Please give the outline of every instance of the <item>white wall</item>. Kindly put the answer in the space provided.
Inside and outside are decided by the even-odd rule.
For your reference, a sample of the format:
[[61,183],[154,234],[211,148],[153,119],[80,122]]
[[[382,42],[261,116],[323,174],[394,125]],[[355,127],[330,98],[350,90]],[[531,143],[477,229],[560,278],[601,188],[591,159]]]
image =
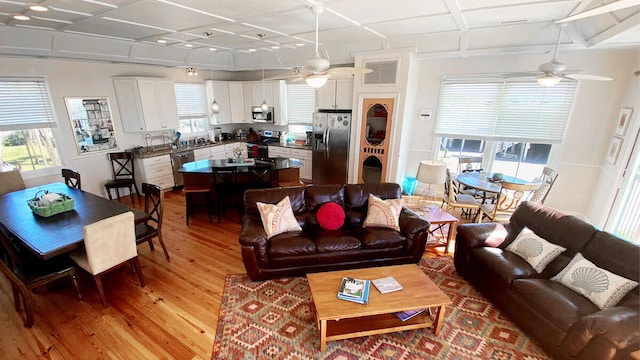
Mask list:
[[[586,73],[613,77],[615,81],[580,81],[574,108],[568,124],[561,150],[555,153],[549,164],[558,170],[559,176],[545,204],[570,213],[586,214],[591,200],[616,120],[634,70],[634,51],[611,50],[609,51],[583,51],[561,52],[559,60],[567,64],[570,69],[582,69]],[[411,138],[401,140],[408,145],[408,153],[404,176],[415,176],[420,160],[434,158],[435,139],[433,135],[441,82],[444,75],[459,74],[494,74],[536,70],[538,65],[550,61],[550,55],[501,55],[474,58],[454,59],[422,60],[421,63],[415,107],[413,111],[414,121],[404,126],[411,126]],[[432,119],[424,121],[418,119],[419,109],[433,109]],[[606,188],[597,190],[607,192]],[[589,216],[595,216],[591,210]]]

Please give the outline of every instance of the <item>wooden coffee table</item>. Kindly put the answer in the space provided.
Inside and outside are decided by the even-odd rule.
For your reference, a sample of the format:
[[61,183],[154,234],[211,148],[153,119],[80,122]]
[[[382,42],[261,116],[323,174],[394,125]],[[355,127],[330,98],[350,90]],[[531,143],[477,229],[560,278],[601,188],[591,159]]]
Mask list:
[[[437,336],[441,327],[446,305],[452,303],[448,296],[442,292],[416,264],[401,265],[307,274],[308,281],[315,310],[316,321],[321,337],[321,351],[325,351],[327,341],[358,337],[391,332],[431,327]],[[368,304],[364,305],[337,298],[338,287],[343,276],[370,280],[383,277],[386,275],[393,277],[403,286],[403,290],[384,294],[379,293],[372,283]],[[396,312],[423,308],[431,308],[432,317],[428,310],[403,322],[392,313]]]

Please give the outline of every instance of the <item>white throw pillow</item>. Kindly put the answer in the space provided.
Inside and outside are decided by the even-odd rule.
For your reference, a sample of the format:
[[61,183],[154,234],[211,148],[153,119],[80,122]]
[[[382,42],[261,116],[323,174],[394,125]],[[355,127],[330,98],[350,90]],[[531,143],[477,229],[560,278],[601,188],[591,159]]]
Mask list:
[[367,216],[363,224],[363,227],[381,227],[390,228],[399,231],[399,218],[403,203],[403,198],[395,199],[391,199],[383,200],[369,193],[368,202],[368,209]]
[[279,234],[290,231],[300,231],[302,230],[293,213],[289,197],[287,196],[276,204],[269,204],[258,202],[255,203],[260,213],[262,223],[268,239]]
[[630,280],[600,268],[584,258],[580,253],[577,253],[568,265],[559,273],[551,279],[564,285],[586,297],[601,309],[606,309],[615,306],[629,291],[638,286],[638,282]]
[[540,274],[548,264],[565,250],[566,248],[553,244],[540,237],[527,227],[524,227],[513,242],[505,249],[518,255],[524,259]]

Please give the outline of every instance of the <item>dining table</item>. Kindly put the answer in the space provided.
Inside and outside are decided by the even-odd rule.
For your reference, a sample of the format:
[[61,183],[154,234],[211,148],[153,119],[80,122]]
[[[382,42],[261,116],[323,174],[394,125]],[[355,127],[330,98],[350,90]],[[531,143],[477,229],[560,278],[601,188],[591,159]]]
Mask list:
[[[130,211],[134,213],[134,222],[139,223],[149,220],[149,215],[145,212],[107,199],[79,189],[72,188],[61,182],[56,182],[12,192],[0,196],[0,230],[21,244],[39,258],[45,260],[59,255],[68,253],[82,247],[84,239],[83,230],[85,226],[116,215]],[[33,213],[28,204],[29,200],[45,192],[69,195],[74,201],[74,206],[72,210],[45,217]]]
[[531,182],[514,176],[502,175],[502,180],[493,180],[493,173],[483,172],[465,172],[457,175],[456,180],[462,185],[476,189],[480,191],[492,193],[500,193],[502,188],[502,182],[506,182],[520,184],[527,184]]

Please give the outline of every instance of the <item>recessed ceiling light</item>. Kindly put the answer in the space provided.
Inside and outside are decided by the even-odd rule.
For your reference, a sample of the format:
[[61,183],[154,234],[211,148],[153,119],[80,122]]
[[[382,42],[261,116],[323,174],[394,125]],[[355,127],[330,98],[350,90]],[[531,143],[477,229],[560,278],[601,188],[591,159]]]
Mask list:
[[296,46],[301,47],[305,45],[306,44],[301,43],[297,43]]
[[25,15],[18,14],[13,16],[13,18],[16,20],[21,20],[23,21],[30,20],[30,17]]
[[274,49],[278,49],[281,47],[279,46],[273,46],[270,48]]
[[255,49],[251,49],[253,48],[247,50],[250,52],[254,52],[257,50]]
[[195,45],[191,44],[185,44],[185,47],[192,47]]
[[43,11],[48,11],[48,8],[44,6],[40,5],[33,5],[29,7],[29,8],[34,11],[45,12]]
[[209,48],[209,51],[217,51],[217,49],[215,48]]
[[162,44],[166,44],[167,42],[167,40],[163,39],[157,39],[156,42]]

